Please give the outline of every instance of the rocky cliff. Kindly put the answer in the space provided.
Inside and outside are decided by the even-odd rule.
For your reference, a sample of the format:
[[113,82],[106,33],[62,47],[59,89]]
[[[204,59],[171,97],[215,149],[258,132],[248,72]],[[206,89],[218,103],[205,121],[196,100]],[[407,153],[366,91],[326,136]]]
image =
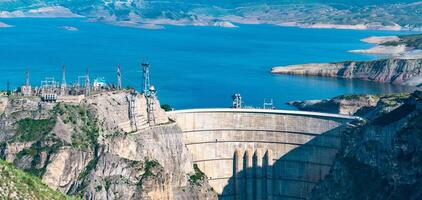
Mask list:
[[283,74],[304,75],[321,76],[336,77],[350,79],[359,79],[369,81],[407,85],[414,86],[422,86],[422,59],[381,59],[383,60],[367,61],[350,61],[333,63],[317,64],[309,64],[273,67],[271,71],[274,74]]
[[355,115],[363,117],[370,117],[371,113],[373,115],[374,111],[378,109],[395,108],[403,104],[411,94],[407,93],[395,93],[397,94],[377,95],[366,94],[348,95],[343,95],[330,99],[318,100],[314,100],[294,101],[288,102],[288,104],[294,106],[300,110],[308,111],[321,112],[340,114],[351,115]]
[[[145,96],[122,91],[96,94],[89,97],[79,104],[53,103],[44,103],[35,97],[11,97],[3,104],[4,110],[0,119],[0,136],[1,140],[0,149],[1,157],[21,169],[41,178],[49,186],[66,194],[79,196],[85,199],[217,199],[216,194],[208,184],[205,177],[193,169],[193,164],[181,137],[181,131],[174,122],[168,119],[165,113],[160,107],[159,102],[155,98],[153,111],[154,123],[148,123]],[[132,101],[134,105],[133,116],[129,118],[129,105]]]
[[329,175],[314,188],[311,195],[311,199],[422,199],[422,193],[420,189],[422,186],[422,171],[421,167],[422,161],[422,92],[419,91],[414,93],[399,106],[380,103],[371,110],[378,113],[378,114],[368,118],[367,124],[356,124],[343,134],[342,139],[342,147],[340,151],[336,156],[336,160],[330,171]]

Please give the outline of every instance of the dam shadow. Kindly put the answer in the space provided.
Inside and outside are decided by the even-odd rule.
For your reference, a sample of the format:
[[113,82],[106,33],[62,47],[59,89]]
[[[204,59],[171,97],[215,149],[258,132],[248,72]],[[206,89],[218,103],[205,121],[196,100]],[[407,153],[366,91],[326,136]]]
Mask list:
[[[234,151],[233,158],[233,176],[229,178],[227,185],[224,187],[219,199],[230,200],[261,200],[292,199],[307,199],[314,186],[328,174],[333,163],[336,155],[341,146],[341,134],[348,126],[344,124],[317,135],[308,141],[294,148],[278,158],[273,157],[274,154],[272,149],[258,148],[248,147],[243,151],[239,148]],[[302,137],[299,132],[296,137]],[[288,133],[279,133],[283,135]]]

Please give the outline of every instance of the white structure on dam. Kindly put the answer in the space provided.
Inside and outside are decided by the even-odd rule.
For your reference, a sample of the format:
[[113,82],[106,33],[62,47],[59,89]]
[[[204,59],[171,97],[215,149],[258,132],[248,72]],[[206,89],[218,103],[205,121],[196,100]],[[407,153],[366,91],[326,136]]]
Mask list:
[[334,114],[295,111],[252,109],[193,109],[168,112],[168,114],[182,129],[184,142],[192,155],[194,161],[208,177],[211,185],[219,194],[221,199],[305,199],[315,184],[323,178],[329,171],[341,143],[340,134],[346,127],[347,122],[361,118]]

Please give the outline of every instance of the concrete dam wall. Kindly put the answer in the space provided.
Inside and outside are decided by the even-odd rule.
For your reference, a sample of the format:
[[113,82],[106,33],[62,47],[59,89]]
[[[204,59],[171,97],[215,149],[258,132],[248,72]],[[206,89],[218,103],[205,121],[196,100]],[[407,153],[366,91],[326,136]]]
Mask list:
[[346,128],[345,124],[355,119],[355,117],[331,114],[295,111],[245,109],[194,109],[168,112],[169,116],[177,122],[183,133],[183,139],[194,160],[200,169],[208,176],[211,186],[218,192],[220,199],[305,199],[315,184],[323,178],[329,171],[340,145],[340,133]]

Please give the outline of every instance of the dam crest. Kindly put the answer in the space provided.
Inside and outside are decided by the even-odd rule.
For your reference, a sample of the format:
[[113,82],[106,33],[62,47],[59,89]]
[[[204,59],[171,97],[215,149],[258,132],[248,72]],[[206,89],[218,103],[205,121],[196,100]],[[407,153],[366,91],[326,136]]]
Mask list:
[[333,163],[335,156],[341,145],[341,133],[346,129],[349,122],[362,119],[358,117],[334,114],[285,110],[243,109],[221,109],[192,109],[167,112],[170,118],[175,121],[182,130],[184,142],[192,156],[194,162],[208,177],[209,183],[219,195],[219,199],[306,199],[316,183],[323,179],[328,173]]

